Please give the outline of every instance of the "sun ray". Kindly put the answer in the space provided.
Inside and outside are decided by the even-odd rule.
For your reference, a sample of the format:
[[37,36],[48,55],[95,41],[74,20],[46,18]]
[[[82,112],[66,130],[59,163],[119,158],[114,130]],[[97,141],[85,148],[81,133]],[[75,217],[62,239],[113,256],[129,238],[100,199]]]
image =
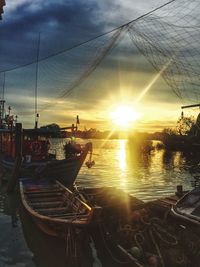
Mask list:
[[163,73],[168,67],[172,61],[172,59],[170,59],[162,68],[156,75],[152,80],[146,87],[138,97],[136,101],[136,103],[139,102],[140,102],[140,101],[151,88],[153,85]]

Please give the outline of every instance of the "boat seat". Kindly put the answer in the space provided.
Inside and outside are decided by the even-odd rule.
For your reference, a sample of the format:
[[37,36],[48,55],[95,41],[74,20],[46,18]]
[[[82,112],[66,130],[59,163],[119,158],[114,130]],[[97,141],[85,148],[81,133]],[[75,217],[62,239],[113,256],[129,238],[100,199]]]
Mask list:
[[23,192],[26,194],[38,194],[52,192],[63,192],[64,190],[65,189],[57,188],[58,189],[54,188],[55,189],[49,188],[45,188],[47,189],[35,190],[36,191],[32,190],[27,190]]
[[195,208],[191,214],[192,215],[200,217],[200,206],[196,207],[198,208]]
[[30,202],[34,204],[35,203],[40,203],[53,202],[58,201],[62,202],[62,197],[60,196],[56,196],[58,197],[52,197],[38,198],[34,198],[30,199]]
[[30,205],[33,209],[42,207],[47,208],[53,208],[59,206],[61,203],[61,201],[55,201],[51,202],[41,202],[37,203],[39,202],[36,202],[32,203],[34,202],[29,203]]
[[38,194],[40,193],[36,194],[28,194],[26,195],[27,199],[30,199],[35,198],[35,199],[47,197],[55,197],[62,196],[63,193],[61,192],[47,192],[49,193],[44,193]]
[[48,215],[55,214],[59,214],[63,212],[68,212],[66,207],[61,207],[57,208],[55,207],[53,208],[35,208],[34,210],[38,213],[42,215]]

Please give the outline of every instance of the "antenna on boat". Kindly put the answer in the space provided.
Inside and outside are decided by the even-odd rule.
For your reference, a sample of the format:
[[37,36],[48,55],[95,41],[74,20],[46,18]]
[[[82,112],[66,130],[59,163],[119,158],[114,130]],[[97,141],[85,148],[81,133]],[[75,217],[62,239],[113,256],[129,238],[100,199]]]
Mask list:
[[8,114],[10,117],[11,110],[11,106],[9,106],[8,109]]
[[73,123],[72,126],[73,130],[72,131],[74,136],[76,136],[76,134],[78,130],[78,124],[80,124],[79,115],[77,115],[76,118],[76,122],[75,127]]
[[78,128],[78,124],[80,124],[79,115],[77,115],[76,118],[76,131]]
[[36,68],[35,86],[35,129],[39,128],[38,127],[38,122],[39,118],[38,109],[37,105],[38,105],[37,101],[37,97],[38,81],[38,63],[39,59],[40,45],[40,31],[38,37],[37,53]]
[[4,101],[5,88],[5,75],[6,75],[4,71],[3,80],[3,85],[2,96],[2,100],[0,100],[0,120],[1,126],[3,124],[4,114],[4,110],[5,106],[4,108],[5,100]]

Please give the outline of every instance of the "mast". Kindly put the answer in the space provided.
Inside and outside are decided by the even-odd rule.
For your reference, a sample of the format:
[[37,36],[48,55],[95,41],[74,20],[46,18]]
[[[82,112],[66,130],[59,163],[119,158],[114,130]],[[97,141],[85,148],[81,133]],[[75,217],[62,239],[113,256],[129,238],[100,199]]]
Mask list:
[[4,100],[5,88],[5,81],[6,75],[4,71],[3,87],[2,98],[2,100]]
[[39,118],[38,109],[37,97],[38,83],[38,63],[39,59],[40,45],[40,31],[39,34],[38,38],[37,53],[36,68],[35,86],[35,129],[39,128],[38,127],[38,122]]
[[2,96],[2,100],[0,100],[0,121],[1,127],[3,125],[4,115],[4,110],[5,106],[4,108],[5,102],[4,98],[5,90],[5,73],[4,71],[3,81],[3,85]]

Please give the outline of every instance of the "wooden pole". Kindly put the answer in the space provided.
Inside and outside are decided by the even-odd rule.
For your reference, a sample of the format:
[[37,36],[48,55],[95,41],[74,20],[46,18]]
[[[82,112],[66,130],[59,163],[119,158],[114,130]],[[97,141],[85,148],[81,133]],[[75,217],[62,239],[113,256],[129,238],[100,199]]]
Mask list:
[[35,129],[39,128],[38,127],[38,118],[39,120],[38,107],[37,99],[38,89],[38,70],[39,64],[38,60],[39,61],[40,45],[40,31],[39,33],[38,40],[37,53],[36,68],[35,86]]
[[21,164],[22,162],[22,124],[20,123],[16,123],[15,136],[15,161],[12,172],[11,178],[8,183],[7,192],[8,193],[10,193],[14,191],[17,181],[19,177]]
[[196,107],[200,107],[200,104],[192,104],[194,105],[181,106],[182,109]]

